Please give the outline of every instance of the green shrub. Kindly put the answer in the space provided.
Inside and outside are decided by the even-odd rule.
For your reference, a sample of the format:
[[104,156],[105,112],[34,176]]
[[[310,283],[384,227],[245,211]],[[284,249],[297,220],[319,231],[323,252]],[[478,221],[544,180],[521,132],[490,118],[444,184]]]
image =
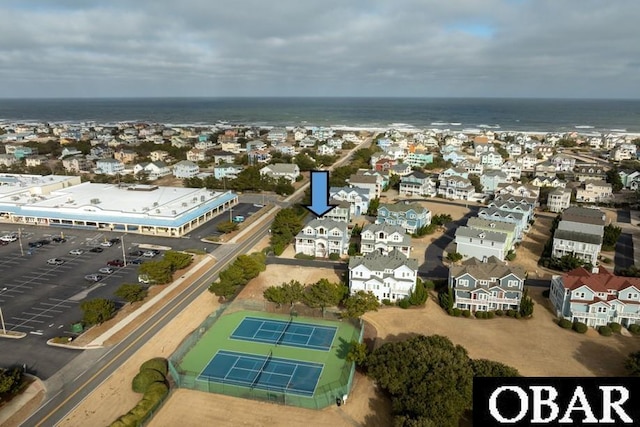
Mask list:
[[448,310],[447,308],[447,312],[449,315],[453,315],[454,310],[453,308],[449,308]]
[[386,298],[381,300],[381,303],[386,306],[391,306],[394,304],[389,300],[391,299]]
[[587,332],[588,328],[588,326],[584,323],[576,321],[574,323],[573,321],[572,329],[577,332],[583,334]]
[[154,400],[158,400],[163,398],[169,393],[169,388],[165,382],[156,382],[149,385],[146,392],[145,391],[144,397]]
[[522,316],[520,312],[516,312],[514,316],[517,320],[518,319],[522,318]]
[[302,253],[296,253],[294,256],[294,258],[298,259],[309,260],[315,260],[315,256],[309,255]]
[[471,315],[471,311],[467,309],[466,309],[462,311],[462,315],[467,318],[469,318]]
[[341,259],[340,254],[336,253],[333,253],[329,254],[328,258],[333,261],[337,261]]
[[572,323],[570,320],[563,318],[558,321],[558,324],[561,328],[568,329],[572,328]]
[[140,370],[141,371],[144,369],[153,369],[161,373],[165,378],[168,373],[168,366],[167,359],[161,357],[157,357],[146,361],[141,365]]
[[488,316],[486,316],[486,312],[482,311],[478,311],[475,313],[475,317],[479,319],[484,319]]
[[621,324],[619,323],[613,322],[608,325],[612,332],[616,333],[620,333],[622,328]]
[[499,309],[495,311],[495,315],[498,316],[503,316],[504,314],[503,310]]
[[139,373],[136,375],[132,381],[132,388],[134,392],[141,393],[145,393],[150,385],[156,382],[165,382],[165,376],[160,372],[153,369],[141,369]]
[[633,324],[628,327],[628,329],[629,331],[634,334],[640,334],[640,324]]
[[549,289],[542,291],[542,296],[546,298],[549,298],[550,292],[550,290]]
[[516,313],[516,310],[510,309],[508,310],[507,311],[507,316],[511,317],[515,317]]
[[489,319],[493,319],[495,317],[495,313],[494,311],[491,311],[487,312],[487,318]]
[[435,289],[435,282],[434,282],[431,280],[423,280],[423,282],[422,282],[427,290],[431,290]]
[[118,419],[117,422],[121,422],[123,426],[130,427],[137,427],[140,425],[140,421],[133,413],[129,412]]
[[453,308],[452,313],[453,316],[455,317],[459,317],[461,316],[462,312],[459,308]]
[[410,303],[408,298],[404,298],[398,301],[397,300],[397,305],[401,308],[405,309],[409,308],[411,304]]
[[598,332],[603,336],[607,336],[607,337],[612,335],[612,329],[608,326],[603,326],[605,325],[598,327]]

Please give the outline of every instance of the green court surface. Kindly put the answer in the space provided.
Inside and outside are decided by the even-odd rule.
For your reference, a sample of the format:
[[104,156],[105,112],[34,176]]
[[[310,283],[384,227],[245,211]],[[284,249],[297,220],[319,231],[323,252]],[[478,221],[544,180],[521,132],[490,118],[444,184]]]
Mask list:
[[[334,403],[336,398],[349,393],[353,375],[354,365],[345,360],[352,340],[361,340],[361,330],[347,321],[334,321],[298,316],[291,318],[285,315],[244,310],[221,315],[208,330],[201,330],[197,341],[193,340],[192,347],[185,352],[180,360],[171,359],[179,377],[177,383],[182,387],[248,398],[275,401],[281,403],[312,408],[321,408]],[[324,365],[317,382],[313,396],[305,397],[281,391],[255,389],[240,385],[227,383],[223,380],[206,381],[207,375],[200,375],[206,370],[216,369],[210,363],[217,353],[229,352],[251,356],[271,357],[275,360],[286,359],[295,362],[307,362]],[[265,339],[265,342],[230,338],[240,326],[247,320],[265,319],[265,325],[281,323],[321,330],[335,330],[335,335],[326,348],[300,347],[288,345],[281,340],[276,343]],[[288,330],[292,330],[292,326],[287,326]]]

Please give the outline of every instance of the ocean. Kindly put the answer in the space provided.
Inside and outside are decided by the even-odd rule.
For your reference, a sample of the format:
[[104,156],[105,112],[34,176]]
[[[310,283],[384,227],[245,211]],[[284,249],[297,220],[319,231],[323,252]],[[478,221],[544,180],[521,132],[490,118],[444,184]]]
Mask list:
[[125,121],[139,121],[179,125],[184,124],[209,125],[222,121],[234,124],[265,126],[328,126],[350,128],[433,128],[459,130],[490,128],[496,130],[514,130],[538,132],[556,131],[560,132],[577,131],[584,133],[606,133],[613,132],[640,133],[640,100],[599,100],[452,98],[160,98],[126,99],[109,98],[105,99],[0,99],[0,121],[25,122],[86,122],[109,123]]

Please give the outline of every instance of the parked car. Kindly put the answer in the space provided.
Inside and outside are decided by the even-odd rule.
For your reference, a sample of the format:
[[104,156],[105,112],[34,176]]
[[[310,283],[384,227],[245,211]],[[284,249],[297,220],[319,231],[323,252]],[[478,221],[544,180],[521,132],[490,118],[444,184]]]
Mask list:
[[110,247],[114,245],[115,244],[110,241],[103,241],[105,242],[101,242],[100,245],[104,247]]
[[111,274],[115,271],[112,268],[108,267],[103,267],[98,270],[98,272],[104,274]]
[[98,274],[89,274],[84,277],[86,280],[94,282],[98,282],[98,281],[102,280],[102,276]]
[[118,259],[114,259],[107,262],[107,265],[110,266],[120,267],[124,267],[124,263],[123,261]]
[[128,253],[129,256],[142,256],[144,253],[144,251],[139,250],[135,250]]
[[138,282],[144,284],[153,284],[154,282],[155,281],[151,280],[147,274],[142,274],[138,276]]
[[58,243],[62,243],[66,242],[66,239],[62,237],[58,236],[51,238],[52,241]]
[[103,252],[103,248],[99,247],[94,247],[90,249],[90,252],[99,253]]
[[33,242],[29,242],[28,245],[29,248],[39,248],[43,246],[43,244],[39,241],[35,241]]
[[9,243],[8,241],[0,240],[0,246],[8,245]]
[[85,252],[81,249],[74,249],[69,251],[69,254],[74,255],[80,255],[84,253]]
[[12,234],[8,234],[1,237],[0,236],[0,241],[7,242],[13,242],[19,239],[18,238],[18,237]]
[[47,245],[51,243],[51,240],[47,239],[43,239],[36,241],[40,243],[43,245]]
[[136,259],[131,260],[130,259],[129,264],[142,264],[144,261],[144,259],[138,258]]
[[245,221],[245,217],[241,215],[237,215],[239,216],[234,216],[232,221],[235,223],[241,223]]
[[52,265],[60,265],[64,264],[64,260],[57,258],[47,259],[47,264]]
[[157,252],[152,250],[148,250],[150,251],[145,251],[142,256],[149,258],[152,258],[156,256],[157,254]]
[[118,244],[120,243],[120,239],[118,238],[113,238],[108,241],[112,243],[113,244]]

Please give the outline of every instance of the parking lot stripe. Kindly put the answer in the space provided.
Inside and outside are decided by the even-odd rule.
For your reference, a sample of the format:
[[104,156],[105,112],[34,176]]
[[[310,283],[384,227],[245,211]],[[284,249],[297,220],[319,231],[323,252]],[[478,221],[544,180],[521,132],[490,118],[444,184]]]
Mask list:
[[42,314],[35,313],[23,312],[24,315],[38,317],[53,318],[54,316]]
[[[16,320],[23,321],[23,324],[29,322],[40,323],[44,323],[44,321],[33,319],[34,318],[28,319],[17,317],[12,317],[12,320]],[[17,326],[22,326],[22,324],[21,324]]]

